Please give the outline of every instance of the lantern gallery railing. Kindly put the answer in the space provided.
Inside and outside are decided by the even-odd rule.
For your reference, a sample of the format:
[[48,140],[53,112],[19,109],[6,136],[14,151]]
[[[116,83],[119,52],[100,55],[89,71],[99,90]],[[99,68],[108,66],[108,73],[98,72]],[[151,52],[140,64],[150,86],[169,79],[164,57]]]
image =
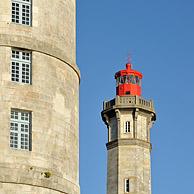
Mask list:
[[150,101],[146,100],[141,97],[137,96],[116,96],[116,98],[112,100],[108,101],[104,101],[104,105],[103,105],[104,110],[110,109],[115,107],[113,106],[119,107],[117,106],[121,107],[120,106],[124,108],[127,107],[131,106],[131,107],[135,106],[136,107],[142,108],[153,111],[154,110],[153,103],[150,99]]

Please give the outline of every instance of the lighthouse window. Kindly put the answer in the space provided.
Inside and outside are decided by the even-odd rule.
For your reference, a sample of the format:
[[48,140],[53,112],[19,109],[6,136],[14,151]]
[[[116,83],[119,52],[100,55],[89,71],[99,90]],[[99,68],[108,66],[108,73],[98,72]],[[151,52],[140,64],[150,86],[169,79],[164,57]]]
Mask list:
[[19,82],[29,84],[31,83],[31,52],[28,51],[18,50],[13,49],[12,51],[11,68],[11,80],[15,82]]
[[130,83],[135,84],[136,84],[135,76],[134,75],[130,75]]
[[127,76],[123,76],[124,80],[124,83],[127,83]]
[[122,75],[122,77],[120,77],[120,84],[124,84],[125,83],[125,79]]
[[31,0],[12,0],[12,22],[15,23],[26,25],[30,26],[31,24]]
[[116,81],[116,88],[119,84],[119,78],[117,76]]
[[126,121],[125,124],[125,133],[130,133],[130,121]]
[[15,110],[11,110],[11,114],[10,131],[10,147],[14,149],[29,150],[30,150],[30,139],[31,123],[31,113],[26,111]]
[[141,85],[141,80],[138,76],[130,75],[125,75],[127,76],[122,76],[117,78],[116,81],[116,85],[118,86],[120,84],[128,83],[140,85],[139,86]]
[[141,83],[142,85],[141,79],[139,79],[139,86],[141,86]]
[[125,193],[129,193],[130,191],[130,180],[129,179],[125,179]]
[[135,78],[136,84],[140,85],[140,80],[138,76],[135,76]]
[[128,74],[126,77],[126,83],[130,83],[130,80]]

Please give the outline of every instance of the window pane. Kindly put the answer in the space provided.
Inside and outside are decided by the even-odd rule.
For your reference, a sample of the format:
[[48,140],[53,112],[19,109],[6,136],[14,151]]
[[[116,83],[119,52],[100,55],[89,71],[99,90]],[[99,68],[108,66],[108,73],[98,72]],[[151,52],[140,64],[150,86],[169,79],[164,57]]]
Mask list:
[[120,76],[120,84],[124,84],[125,82],[123,75],[121,78]]
[[18,133],[10,132],[10,147],[14,148],[18,148]]
[[22,82],[25,83],[29,83],[30,82],[29,78],[30,74],[30,69],[29,64],[24,64],[23,62],[22,67]]
[[129,83],[131,83],[130,78],[130,76],[128,74],[126,82]]
[[18,119],[18,112],[14,111],[11,111],[11,118],[14,119]]
[[22,5],[22,24],[23,24],[29,25],[30,17],[30,13],[29,15],[30,11],[30,6],[28,5]]
[[119,77],[117,77],[116,82],[116,88],[119,84]]
[[21,134],[21,149],[29,149],[29,135],[27,134]]
[[13,123],[12,121],[11,125],[11,129],[10,130],[14,131],[18,131],[18,123]]
[[127,76],[123,76],[124,80],[124,83],[127,83]]
[[13,148],[18,149],[29,150],[29,146],[30,140],[29,141],[30,133],[30,112],[16,110],[12,110],[11,113],[10,131],[10,147]]
[[130,132],[130,121],[126,121],[125,124],[125,132],[128,133]]
[[31,25],[31,0],[12,0],[12,22],[25,25]]
[[135,84],[136,83],[135,78],[135,76],[134,75],[130,75],[130,83]]
[[12,68],[11,72],[12,80],[13,81],[19,82],[19,63],[17,62],[12,62]]
[[13,50],[12,51],[12,58],[15,59],[19,59],[19,51]]
[[30,84],[31,82],[31,53],[27,51],[16,50],[12,50],[12,57],[11,74],[11,80],[17,82],[25,83]]
[[140,80],[138,76],[135,76],[136,84],[140,85]]
[[17,23],[19,23],[19,3],[14,2],[16,3],[12,2],[12,22]]
[[125,192],[128,193],[130,192],[130,184],[129,179],[125,179]]

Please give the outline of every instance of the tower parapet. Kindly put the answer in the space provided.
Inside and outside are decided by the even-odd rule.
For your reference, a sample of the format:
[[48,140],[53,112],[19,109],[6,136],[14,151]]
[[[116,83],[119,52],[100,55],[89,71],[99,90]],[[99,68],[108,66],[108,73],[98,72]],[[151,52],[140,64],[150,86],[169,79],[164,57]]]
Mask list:
[[120,108],[130,108],[128,107],[134,108],[138,108],[153,112],[155,114],[153,101],[151,100],[146,100],[142,97],[138,96],[118,96],[118,95],[112,100],[108,101],[104,101],[103,106],[103,111],[108,111],[110,109],[115,108],[113,109]]

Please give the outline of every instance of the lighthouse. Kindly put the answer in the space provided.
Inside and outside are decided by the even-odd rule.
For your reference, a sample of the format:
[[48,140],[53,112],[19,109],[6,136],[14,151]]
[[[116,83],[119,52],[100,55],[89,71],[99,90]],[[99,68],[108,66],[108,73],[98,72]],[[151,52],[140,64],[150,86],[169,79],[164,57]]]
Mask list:
[[116,84],[116,97],[109,101],[104,101],[103,105],[102,118],[108,129],[108,141],[106,145],[107,149],[107,194],[151,194],[151,159],[150,155],[152,146],[150,140],[150,130],[154,121],[156,120],[156,115],[154,109],[153,101],[144,99],[142,96],[142,80],[143,76],[142,73],[132,69],[132,64],[126,64],[126,69],[119,71],[115,74]]

